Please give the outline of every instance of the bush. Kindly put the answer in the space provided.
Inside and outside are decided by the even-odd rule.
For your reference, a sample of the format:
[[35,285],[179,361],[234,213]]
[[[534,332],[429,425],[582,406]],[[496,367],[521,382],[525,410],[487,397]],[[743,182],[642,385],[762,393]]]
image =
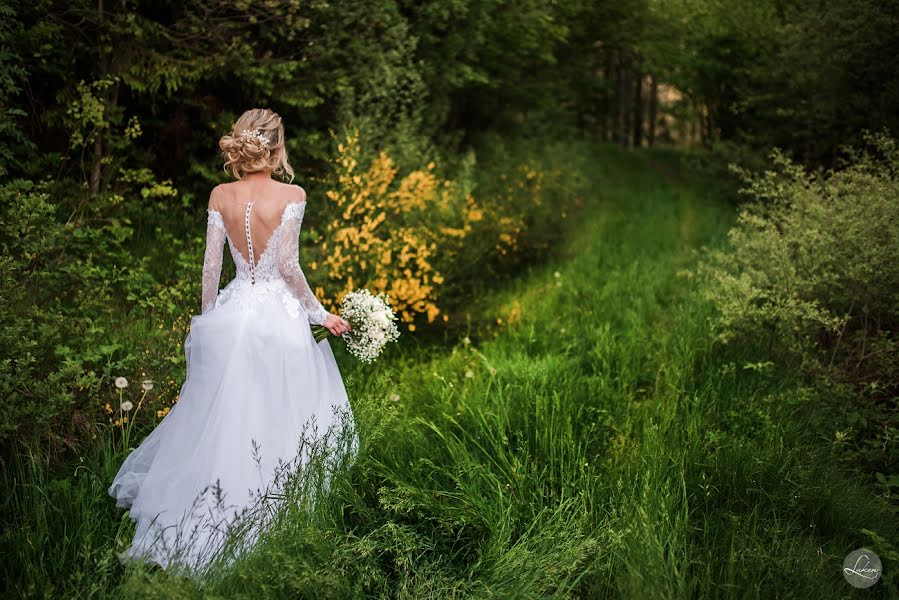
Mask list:
[[[134,247],[135,226],[144,211],[152,212],[147,197],[157,192],[139,194],[123,176],[117,192],[99,195],[90,200],[62,190],[66,187],[17,179],[0,186],[0,352],[0,442],[44,440],[50,449],[75,445],[89,431],[93,432],[106,404],[114,400],[112,381],[123,372],[133,373],[147,364],[139,355],[140,348],[150,348],[162,330],[137,326],[126,318],[136,299],[143,305],[166,292],[150,272],[148,259],[139,257]],[[172,242],[155,254],[162,255],[179,247]]]
[[735,168],[745,185],[742,191],[752,199],[741,208],[737,224],[729,232],[730,250],[707,250],[700,270],[706,275],[705,293],[720,309],[714,325],[718,340],[726,342],[736,339],[757,343],[773,355],[833,383],[850,384],[880,398],[895,398],[899,390],[898,331],[899,321],[899,151],[894,140],[884,134],[868,135],[864,150],[847,149],[842,168],[813,175],[778,152],[773,152],[774,169],[757,175]]
[[[453,162],[437,157],[408,165],[397,164],[386,149],[366,157],[358,130],[341,137],[324,194],[327,200],[319,205],[321,226],[304,226],[304,234],[312,240],[304,257],[316,294],[327,308],[335,313],[344,294],[360,287],[387,293],[399,317],[413,331],[419,323],[445,322],[483,290],[478,285],[495,281],[530,259],[538,259],[561,233],[568,211],[573,211],[583,202],[578,194],[565,195],[573,171],[565,165],[553,165],[548,155],[516,153],[493,158],[486,166],[478,163],[473,150]],[[476,177],[476,166],[490,175],[483,182]]]

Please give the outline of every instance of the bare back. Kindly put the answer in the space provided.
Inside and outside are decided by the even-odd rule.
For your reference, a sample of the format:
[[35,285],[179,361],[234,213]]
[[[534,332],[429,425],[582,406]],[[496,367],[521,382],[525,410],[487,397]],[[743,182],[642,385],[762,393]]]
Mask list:
[[[324,325],[329,315],[314,294],[299,264],[299,237],[306,205],[306,193],[300,186],[283,184],[269,179],[254,178],[216,186],[210,196],[207,221],[207,241],[204,256],[202,304],[204,314],[215,308],[219,299],[226,303],[235,301],[247,306],[273,293],[281,297],[289,313],[295,316],[304,310],[312,324]],[[236,276],[226,287],[228,293],[223,297],[218,294],[222,265],[223,248],[227,240],[236,269]]]
[[269,179],[249,181],[244,180],[222,184],[216,187],[210,197],[210,208],[218,211],[221,215],[228,237],[235,248],[248,264],[258,265],[273,235],[281,223],[285,207],[290,203],[305,200],[305,191],[298,185],[286,184]]

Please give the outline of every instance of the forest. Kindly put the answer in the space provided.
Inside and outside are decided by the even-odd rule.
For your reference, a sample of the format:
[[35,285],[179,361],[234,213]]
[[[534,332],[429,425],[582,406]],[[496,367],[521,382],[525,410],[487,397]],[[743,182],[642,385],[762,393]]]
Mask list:
[[[81,598],[807,597],[896,596],[899,591],[899,273],[899,4],[893,1],[583,0],[184,0],[0,1],[0,568],[4,597]],[[355,288],[387,293],[399,318],[400,338],[375,364],[362,364],[331,339],[363,439],[359,457],[336,472],[328,495],[297,493],[260,545],[200,582],[158,569],[124,566],[118,559],[135,527],[106,491],[123,460],[177,404],[185,375],[184,341],[200,305],[206,212],[212,187],[228,180],[217,143],[245,109],[270,107],[285,121],[288,155],[309,203],[300,241],[300,261],[317,296],[331,312]],[[864,593],[843,575],[844,558],[859,547],[878,555],[883,575]],[[226,258],[222,286],[235,274]]]

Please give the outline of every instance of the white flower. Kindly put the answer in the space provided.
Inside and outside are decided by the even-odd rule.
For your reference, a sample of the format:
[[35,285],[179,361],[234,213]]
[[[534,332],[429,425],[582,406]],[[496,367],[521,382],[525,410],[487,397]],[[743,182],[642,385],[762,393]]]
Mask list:
[[352,330],[344,336],[349,352],[363,362],[371,362],[378,357],[388,342],[396,340],[401,335],[395,323],[395,316],[388,303],[388,297],[384,294],[373,295],[369,290],[362,289],[346,294],[342,300],[341,315],[352,324]]
[[558,279],[561,277],[561,273],[559,271],[555,271],[554,274],[553,274],[556,279]]
[[153,380],[147,379],[142,381],[142,389],[145,391],[149,391],[153,389],[154,385],[154,384]]
[[474,377],[474,372],[471,370],[467,370],[465,373],[465,377],[470,379]]
[[389,398],[391,401],[395,402],[399,401],[400,397],[398,394],[394,393],[390,395]]
[[390,320],[385,310],[377,310],[372,313],[371,316],[373,320],[384,328],[384,329],[388,328],[390,324]]
[[462,341],[463,341],[463,345],[467,346],[468,345],[472,342],[468,336],[465,336]]
[[133,406],[132,402],[128,400],[126,400],[122,402],[121,407],[124,412],[128,412],[132,410]]
[[115,384],[116,388],[121,389],[127,388],[129,384],[127,379],[124,377],[120,376],[115,379]]

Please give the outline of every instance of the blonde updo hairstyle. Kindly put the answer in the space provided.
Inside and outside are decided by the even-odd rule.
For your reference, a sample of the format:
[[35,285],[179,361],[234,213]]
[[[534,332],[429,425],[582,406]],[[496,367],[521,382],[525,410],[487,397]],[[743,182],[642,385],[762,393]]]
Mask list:
[[[220,137],[219,144],[224,162],[223,169],[239,180],[246,174],[266,170],[270,170],[284,179],[293,180],[294,172],[288,161],[285,143],[284,128],[281,117],[276,113],[268,109],[254,108],[244,112],[233,126],[231,134]],[[257,130],[259,135],[268,139],[267,146],[257,137],[244,135],[243,132]]]

